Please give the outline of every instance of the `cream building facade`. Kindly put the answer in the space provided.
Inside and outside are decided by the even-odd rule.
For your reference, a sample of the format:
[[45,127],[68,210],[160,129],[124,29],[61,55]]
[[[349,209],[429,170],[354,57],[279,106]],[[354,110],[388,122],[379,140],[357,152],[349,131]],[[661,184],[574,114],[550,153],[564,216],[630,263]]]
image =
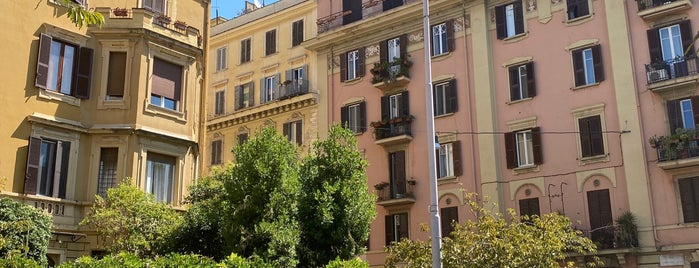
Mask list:
[[307,149],[316,138],[319,125],[317,103],[319,97],[317,85],[313,75],[316,71],[315,54],[301,46],[304,41],[314,37],[316,33],[316,1],[304,0],[284,0],[253,10],[249,10],[244,14],[235,18],[218,24],[211,28],[211,37],[209,61],[209,80],[207,92],[206,131],[203,171],[208,172],[214,167],[234,160],[231,151],[233,147],[245,141],[264,127],[270,126],[276,129],[290,140],[300,146],[302,150]]
[[1,130],[3,152],[0,156],[1,197],[9,197],[44,210],[53,216],[54,226],[48,252],[51,264],[74,259],[80,256],[100,253],[101,248],[94,233],[78,225],[92,204],[96,195],[104,195],[108,189],[127,177],[140,188],[177,208],[181,206],[188,187],[196,181],[203,112],[206,65],[205,49],[208,31],[209,0],[131,1],[125,6],[104,0],[71,0],[103,14],[106,23],[101,27],[75,27],[65,15],[67,10],[58,0],[32,1],[9,0],[2,3],[9,15],[0,19],[6,28],[0,35],[5,42],[0,46],[5,63],[0,65],[0,76],[5,88],[0,95],[0,102],[4,115]]

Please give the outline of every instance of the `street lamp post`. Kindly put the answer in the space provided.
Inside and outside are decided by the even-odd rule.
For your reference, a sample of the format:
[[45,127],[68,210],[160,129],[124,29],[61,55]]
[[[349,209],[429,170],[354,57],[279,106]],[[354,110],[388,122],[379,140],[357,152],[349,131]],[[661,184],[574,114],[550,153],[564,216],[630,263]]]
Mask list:
[[424,46],[425,68],[425,84],[426,118],[427,128],[426,135],[428,150],[427,150],[430,192],[430,201],[429,212],[431,216],[430,226],[431,234],[432,267],[437,268],[442,268],[441,258],[441,225],[439,212],[436,167],[436,159],[435,154],[436,146],[434,125],[433,102],[430,43],[431,36],[429,16],[429,0],[422,0],[423,4],[423,26]]

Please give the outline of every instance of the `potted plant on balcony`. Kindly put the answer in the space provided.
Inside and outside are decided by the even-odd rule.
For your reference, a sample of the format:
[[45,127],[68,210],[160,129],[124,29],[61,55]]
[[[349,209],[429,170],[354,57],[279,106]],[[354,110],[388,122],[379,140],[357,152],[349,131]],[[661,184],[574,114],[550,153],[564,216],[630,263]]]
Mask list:
[[388,182],[381,182],[381,183],[374,185],[375,189],[380,191],[381,190],[385,189],[385,188],[390,185],[389,184]]
[[164,14],[160,14],[156,19],[158,23],[164,26],[165,26],[171,23],[171,18],[168,16]]
[[118,8],[113,9],[112,11],[114,15],[114,16],[121,17],[126,17],[128,14],[128,10],[126,8],[122,9]]
[[638,231],[636,222],[637,222],[635,215],[630,212],[631,211],[627,211],[620,215],[615,221],[619,228],[619,241],[623,246],[634,247],[638,247]]
[[181,21],[177,20],[179,21],[175,21],[174,26],[176,29],[181,30],[183,31],[187,29],[187,24],[185,22]]
[[374,65],[372,69],[370,69],[370,73],[372,74],[372,84],[374,84],[384,82],[389,82],[390,78],[390,75],[388,71],[389,67],[389,63],[387,62],[376,62],[378,63],[374,63]]
[[391,124],[404,123],[410,123],[415,117],[412,115],[404,115],[402,116],[396,117],[389,120],[390,125]]

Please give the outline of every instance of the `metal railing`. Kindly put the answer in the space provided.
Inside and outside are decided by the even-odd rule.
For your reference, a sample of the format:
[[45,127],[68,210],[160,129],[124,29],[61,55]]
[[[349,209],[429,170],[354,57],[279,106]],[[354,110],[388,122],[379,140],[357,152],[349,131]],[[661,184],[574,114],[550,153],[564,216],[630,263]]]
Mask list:
[[667,4],[678,1],[681,1],[679,0],[637,0],[638,8],[639,12],[644,10],[653,8]]
[[624,233],[623,229],[618,225],[609,225],[590,230],[582,230],[584,235],[592,240],[592,242],[596,244],[598,250],[612,249],[625,248],[631,248],[639,246],[637,240]]
[[674,143],[662,144],[657,145],[656,148],[658,156],[658,161],[660,162],[673,160],[690,158],[699,156],[699,141],[678,141]]
[[263,94],[260,99],[260,104],[264,104],[270,102],[289,98],[300,95],[309,93],[308,80],[303,80],[288,80],[280,84],[274,86],[271,90],[271,96],[266,94],[270,92],[267,89],[263,88],[261,94]]
[[411,130],[411,126],[412,120],[403,119],[399,122],[393,122],[389,121],[382,124],[374,125],[375,135],[375,139],[378,140],[389,138],[402,135],[412,135]]
[[645,65],[648,85],[650,84],[663,81],[697,74],[699,69],[699,62],[696,55],[691,55],[684,57],[678,57],[674,59],[666,61],[657,61]]
[[415,184],[415,180],[405,180],[401,183],[394,182],[393,184],[387,182],[383,182],[375,186],[377,193],[378,197],[377,202],[386,201],[398,199],[409,198],[414,198],[413,189]]

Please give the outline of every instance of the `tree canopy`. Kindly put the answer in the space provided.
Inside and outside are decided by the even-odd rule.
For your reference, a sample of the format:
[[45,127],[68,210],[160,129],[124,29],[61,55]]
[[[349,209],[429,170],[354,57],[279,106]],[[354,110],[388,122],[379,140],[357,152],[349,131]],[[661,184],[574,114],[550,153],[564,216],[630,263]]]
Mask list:
[[0,257],[5,258],[12,258],[13,255],[22,255],[39,263],[43,264],[47,264],[46,253],[50,237],[53,220],[50,215],[40,210],[25,204],[6,198],[0,198]]

